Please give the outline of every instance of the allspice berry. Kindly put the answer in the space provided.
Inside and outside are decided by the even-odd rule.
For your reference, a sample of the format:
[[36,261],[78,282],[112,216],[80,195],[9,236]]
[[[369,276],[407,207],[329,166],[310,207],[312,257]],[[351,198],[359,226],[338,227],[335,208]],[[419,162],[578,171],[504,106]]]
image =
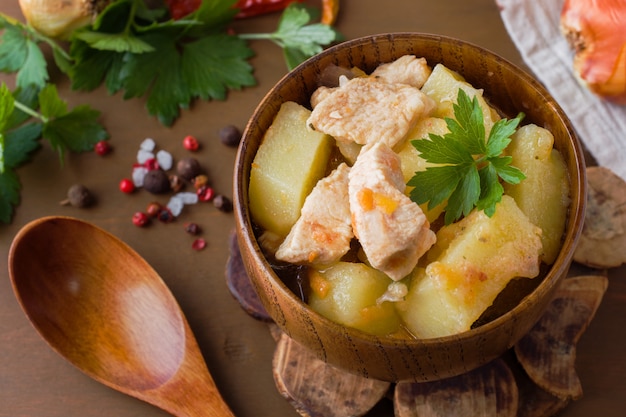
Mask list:
[[182,159],[178,161],[177,166],[177,172],[179,176],[188,181],[190,181],[194,178],[202,173],[202,169],[197,159],[191,157],[187,157]]
[[143,187],[149,192],[155,194],[161,194],[169,192],[171,188],[170,180],[166,172],[160,169],[154,169],[147,172],[144,178]]
[[76,184],[71,186],[68,190],[67,195],[67,199],[61,201],[61,205],[70,205],[74,207],[83,208],[91,206],[95,203],[95,198],[88,188],[80,184]]

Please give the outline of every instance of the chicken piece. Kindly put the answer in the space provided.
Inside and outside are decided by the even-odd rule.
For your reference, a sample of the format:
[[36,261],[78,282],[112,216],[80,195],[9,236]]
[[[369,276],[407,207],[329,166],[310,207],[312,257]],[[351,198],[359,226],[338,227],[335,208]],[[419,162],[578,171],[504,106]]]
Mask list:
[[371,76],[377,77],[382,80],[389,83],[401,83],[410,85],[417,88],[421,88],[429,77],[432,71],[425,58],[418,58],[413,55],[405,55],[392,62],[382,64],[375,69]]
[[329,94],[324,93],[325,98],[318,100],[307,122],[313,129],[323,132],[341,141],[352,142],[363,145],[381,142],[392,148],[397,144],[402,141],[407,133],[421,117],[428,115],[435,107],[435,102],[418,89],[405,84],[392,84],[381,81],[373,77],[357,77],[336,88]]
[[293,263],[326,264],[339,260],[350,248],[350,242],[354,236],[351,225],[351,218],[348,197],[348,181],[350,168],[344,163],[336,168],[330,175],[320,180],[305,200],[300,217],[276,252],[277,259]]
[[387,145],[380,143],[363,149],[351,170],[349,176],[349,197],[352,216],[352,228],[362,247],[370,264],[375,268],[385,273],[394,281],[398,281],[410,273],[416,265],[419,259],[435,242],[436,238],[421,208],[404,194],[405,186],[399,158]]
[[316,89],[311,96],[310,102],[311,108],[315,108],[319,103],[331,95],[335,91],[337,87],[331,87],[321,86]]

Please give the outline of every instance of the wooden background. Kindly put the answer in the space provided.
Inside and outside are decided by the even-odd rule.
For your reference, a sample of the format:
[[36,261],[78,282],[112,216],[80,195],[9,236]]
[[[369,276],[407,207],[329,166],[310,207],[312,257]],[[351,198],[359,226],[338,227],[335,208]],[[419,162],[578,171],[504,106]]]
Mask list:
[[[224,270],[228,255],[228,236],[234,224],[232,215],[219,212],[210,205],[189,206],[177,222],[140,229],[132,225],[131,216],[155,198],[144,191],[125,196],[116,188],[120,179],[129,176],[140,142],[147,137],[154,138],[159,148],[169,150],[177,159],[188,155],[180,143],[188,133],[197,136],[204,147],[196,155],[211,176],[216,190],[231,197],[234,150],[219,143],[217,132],[224,125],[233,124],[243,129],[258,101],[286,71],[280,50],[270,42],[250,43],[257,55],[251,60],[259,85],[231,94],[225,102],[197,102],[170,128],[165,128],[147,114],[141,99],[125,101],[118,95],[110,96],[102,89],[89,93],[72,92],[65,77],[52,70],[53,81],[70,105],[88,104],[102,112],[101,121],[111,134],[113,153],[103,158],[93,153],[67,156],[64,167],[60,166],[58,157],[47,144],[36,155],[33,162],[18,170],[23,187],[21,203],[11,225],[0,225],[0,417],[110,417],[167,416],[163,411],[112,390],[88,378],[49,348],[26,319],[13,294],[7,272],[7,253],[14,235],[26,222],[47,215],[69,215],[90,221],[118,236],[139,252],[160,273],[182,306],[219,388],[238,417],[296,417],[297,413],[277,394],[272,377],[271,362],[275,344],[265,324],[250,318],[230,295],[225,284]],[[440,1],[408,0],[342,0],[337,28],[348,38],[389,31],[419,31],[454,36],[483,46],[522,66],[522,62],[503,25],[494,0],[452,0]],[[570,405],[561,415],[565,417],[602,416],[622,416],[626,390],[626,358],[623,353],[626,340],[626,267],[611,270],[609,288],[593,322],[579,343],[577,366],[584,390],[584,398]],[[80,182],[93,190],[99,200],[97,206],[84,210],[59,205],[69,186]],[[249,33],[273,31],[277,24],[278,14],[235,23],[236,30]],[[191,237],[182,230],[185,221],[194,221],[203,228],[209,246],[200,253],[191,249]],[[1,12],[21,19],[17,0],[5,0],[0,5]],[[367,416],[392,416],[391,403],[384,401]],[[0,79],[13,86],[13,78],[1,74]]]

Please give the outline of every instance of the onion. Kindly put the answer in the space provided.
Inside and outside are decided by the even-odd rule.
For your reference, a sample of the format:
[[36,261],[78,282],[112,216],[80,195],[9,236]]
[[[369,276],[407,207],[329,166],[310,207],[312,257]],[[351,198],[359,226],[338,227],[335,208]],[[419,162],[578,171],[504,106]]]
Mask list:
[[573,65],[574,70],[581,81],[595,94],[609,101],[626,106],[626,0],[565,0],[560,19],[562,32],[574,50],[575,54]]
[[75,30],[91,23],[97,12],[101,11],[108,1],[98,0],[18,0],[23,14],[27,22],[40,33],[53,38],[66,39]]

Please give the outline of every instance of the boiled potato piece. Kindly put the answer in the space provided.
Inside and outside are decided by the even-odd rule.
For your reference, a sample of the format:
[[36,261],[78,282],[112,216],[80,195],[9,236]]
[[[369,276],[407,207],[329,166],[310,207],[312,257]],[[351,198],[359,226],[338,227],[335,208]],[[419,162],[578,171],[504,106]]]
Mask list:
[[429,338],[450,335],[469,330],[471,326],[491,304],[512,278],[519,277],[536,277],[539,272],[539,258],[541,251],[541,230],[531,222],[517,206],[512,198],[504,195],[491,219],[482,212],[475,210],[459,222],[443,227],[437,234],[438,240],[434,248],[437,257],[427,266],[414,272],[406,300],[399,305],[399,310],[407,328],[418,338]]
[[512,141],[507,150],[513,159],[511,163],[525,173],[526,179],[515,185],[505,183],[505,192],[513,197],[520,208],[532,222],[543,230],[542,238],[543,250],[542,260],[547,264],[552,264],[558,255],[562,242],[568,207],[570,203],[569,190],[570,186],[567,168],[563,157],[557,150],[553,149],[554,137],[550,131],[533,124],[520,127],[512,137]]
[[477,97],[480,106],[482,110],[485,129],[486,134],[488,135],[494,123],[498,121],[500,118],[496,111],[490,107],[483,97],[483,91],[475,88],[460,75],[441,64],[436,64],[431,74],[422,88],[422,92],[434,99],[437,104],[437,108],[432,115],[436,117],[447,118],[454,118],[453,104],[456,103],[459,89],[463,89],[470,98]]
[[283,237],[287,235],[293,225],[299,217],[305,199],[319,179],[324,175],[334,142],[328,135],[308,129],[306,123],[311,111],[294,102],[285,102],[281,107],[272,124],[265,134],[251,167],[249,190],[250,212],[254,221],[265,230]]
[[309,298],[309,305],[317,312],[333,321],[371,334],[384,335],[397,332],[400,327],[400,319],[394,307],[394,303],[388,302],[377,303],[377,299],[382,296],[393,281],[383,273],[364,264],[360,263],[339,262],[324,270],[311,270],[309,277],[311,292]]
[[[397,153],[400,158],[402,171],[405,183],[411,179],[417,171],[424,171],[429,165],[420,155],[420,154],[410,141],[428,138],[430,133],[441,136],[445,135],[448,131],[447,125],[444,119],[440,118],[428,117],[419,120],[411,131],[407,135],[407,139],[401,146]],[[420,205],[429,222],[431,223],[439,217],[445,207],[445,202],[432,209],[428,210],[428,202]],[[405,195],[409,195],[413,187],[407,186],[405,191]]]

